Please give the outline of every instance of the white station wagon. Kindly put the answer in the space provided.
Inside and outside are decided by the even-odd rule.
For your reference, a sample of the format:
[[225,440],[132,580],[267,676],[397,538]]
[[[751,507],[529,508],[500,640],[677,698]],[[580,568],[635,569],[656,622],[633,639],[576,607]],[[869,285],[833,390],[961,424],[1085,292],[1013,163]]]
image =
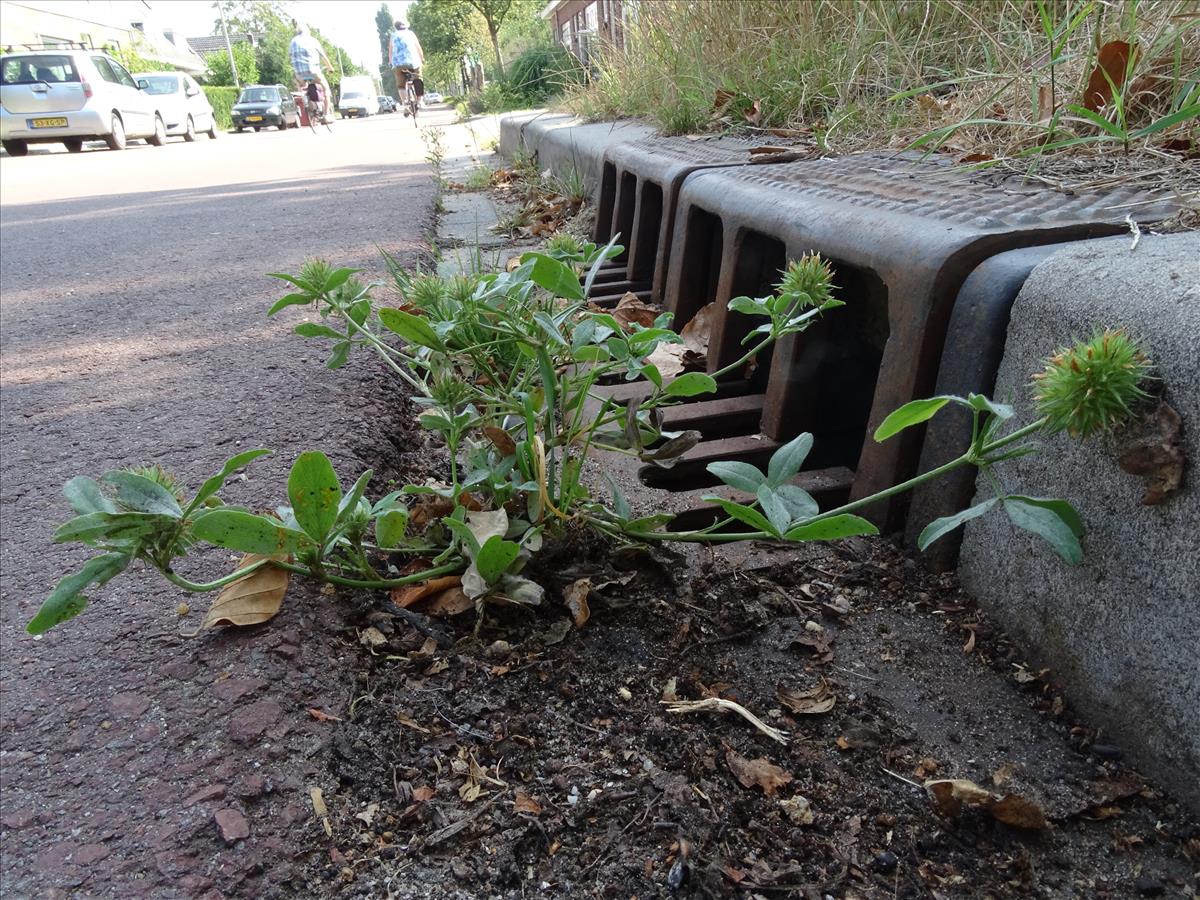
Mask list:
[[204,133],[214,139],[218,136],[214,113],[206,95],[200,87],[189,75],[179,72],[158,72],[134,73],[134,80],[146,93],[154,97],[165,122],[167,136],[182,135],[187,142],[195,141],[197,133]]
[[94,50],[60,48],[0,55],[0,141],[11,156],[24,156],[32,143],[61,142],[71,152],[81,151],[85,140],[104,140],[112,150],[124,149],[129,138],[144,138],[149,143],[160,147],[166,140],[166,123],[155,97],[140,89],[130,73],[112,57]]

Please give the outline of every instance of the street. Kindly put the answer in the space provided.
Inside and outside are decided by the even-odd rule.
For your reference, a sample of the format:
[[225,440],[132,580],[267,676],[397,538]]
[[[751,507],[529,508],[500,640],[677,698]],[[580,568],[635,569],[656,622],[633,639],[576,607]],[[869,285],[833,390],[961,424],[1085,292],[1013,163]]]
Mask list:
[[[230,482],[229,501],[266,508],[284,500],[287,469],[300,450],[324,448],[347,483],[370,463],[403,470],[411,450],[388,441],[400,398],[365,355],[335,373],[323,368],[328,348],[290,333],[311,312],[294,308],[269,321],[265,310],[287,287],[264,273],[294,273],[309,256],[383,275],[380,247],[413,264],[425,245],[434,194],[424,145],[411,121],[394,114],[334,123],[331,130],[229,134],[152,148],[139,141],[122,152],[34,147],[26,158],[0,160],[0,279],[2,430],[0,441],[0,662],[3,679],[0,742],[2,892],[11,897],[299,896],[305,886],[293,880],[304,842],[321,831],[307,799],[330,730],[307,709],[344,709],[347,687],[339,680],[337,626],[326,595],[294,584],[278,619],[264,627],[191,636],[211,598],[182,594],[139,565],[96,591],[83,615],[35,641],[23,629],[55,582],[86,560],[86,547],[52,544],[54,529],[71,515],[60,489],[69,478],[135,464],[161,464],[193,489],[235,452],[261,446],[278,451]],[[205,577],[227,571],[234,557],[217,551],[184,566]],[[425,110],[421,126],[447,125],[453,112]]]

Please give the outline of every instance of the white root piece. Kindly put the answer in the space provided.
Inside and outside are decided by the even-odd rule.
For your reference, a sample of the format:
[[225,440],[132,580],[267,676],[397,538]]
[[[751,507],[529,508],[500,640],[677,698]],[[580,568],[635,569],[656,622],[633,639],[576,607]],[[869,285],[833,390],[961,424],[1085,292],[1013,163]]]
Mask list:
[[769,726],[743,706],[735,702],[719,698],[708,698],[703,700],[689,701],[685,700],[661,701],[667,712],[676,714],[706,711],[735,712],[769,738],[785,745],[789,739],[787,733]]

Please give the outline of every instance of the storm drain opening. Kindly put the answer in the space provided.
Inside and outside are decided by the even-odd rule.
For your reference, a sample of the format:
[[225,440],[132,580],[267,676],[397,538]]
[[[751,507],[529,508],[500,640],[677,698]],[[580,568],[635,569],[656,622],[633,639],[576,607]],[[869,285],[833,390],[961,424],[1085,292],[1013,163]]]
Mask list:
[[594,241],[599,244],[605,244],[612,238],[612,220],[616,195],[616,167],[614,163],[605,161],[602,167],[601,183],[593,234]]
[[686,238],[679,264],[679,291],[672,310],[674,314],[673,325],[677,331],[687,324],[701,308],[716,299],[723,251],[723,226],[721,218],[694,205],[689,211],[685,229]]
[[833,297],[846,305],[826,312],[804,332],[782,342],[770,375],[762,425],[764,435],[782,443],[802,432],[812,432],[815,442],[806,465],[812,468],[840,466],[855,470],[865,440],[885,348],[890,334],[887,286],[874,271],[831,259]]
[[635,226],[630,236],[629,277],[631,281],[650,283],[654,277],[659,254],[659,241],[663,215],[663,191],[660,185],[649,179],[643,179],[641,192],[637,207],[637,214]]
[[612,261],[623,264],[627,262],[629,255],[629,244],[634,225],[637,196],[637,176],[631,172],[620,172],[619,189],[613,215],[613,233],[620,235],[619,243],[626,248]]
[[[786,248],[783,242],[758,232],[744,231],[736,239],[732,277],[729,283],[729,297],[718,300],[723,306],[730,298],[739,296],[762,297],[773,293],[786,265]],[[742,343],[753,329],[762,324],[766,319],[725,309],[714,317],[708,349],[708,371],[714,372],[731,364],[745,354],[751,343]],[[772,348],[768,348],[755,362],[756,381],[765,384],[765,376],[770,367]]]

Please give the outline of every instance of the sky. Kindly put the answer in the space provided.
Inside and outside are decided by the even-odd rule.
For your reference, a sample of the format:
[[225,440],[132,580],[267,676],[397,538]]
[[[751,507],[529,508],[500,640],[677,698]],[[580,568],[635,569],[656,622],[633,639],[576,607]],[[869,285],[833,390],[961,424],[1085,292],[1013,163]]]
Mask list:
[[[379,63],[379,47],[374,18],[382,0],[294,0],[288,6],[296,18],[316,28],[334,43],[345,48],[350,57],[369,71],[374,72]],[[188,37],[210,34],[217,14],[212,0],[152,0],[152,7],[163,24],[174,27]],[[404,15],[411,0],[385,0],[393,15]]]

